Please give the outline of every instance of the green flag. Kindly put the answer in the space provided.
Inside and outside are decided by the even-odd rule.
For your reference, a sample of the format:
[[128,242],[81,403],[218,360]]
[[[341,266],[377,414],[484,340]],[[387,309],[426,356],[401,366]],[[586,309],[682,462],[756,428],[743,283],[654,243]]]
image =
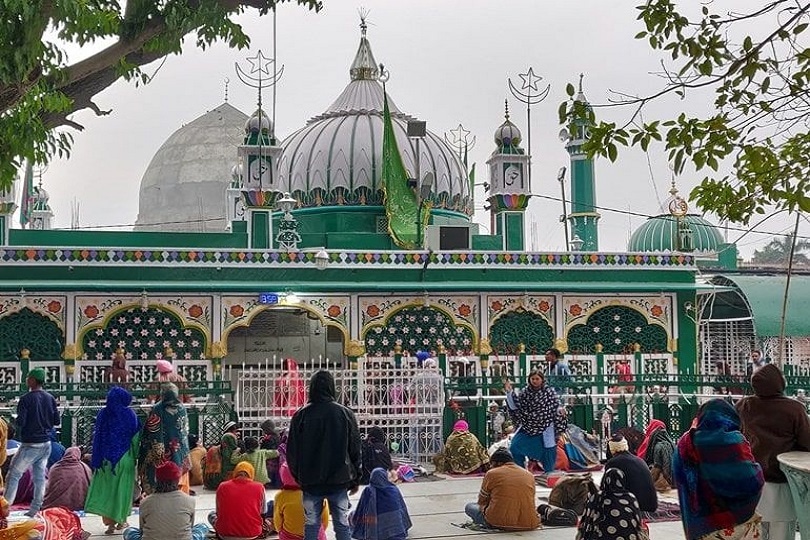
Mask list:
[[404,166],[398,147],[395,136],[386,94],[384,100],[384,124],[382,162],[382,182],[388,225],[389,234],[396,245],[404,249],[418,249],[424,228],[429,216],[429,208],[424,212],[425,216],[420,216],[420,207],[415,191],[408,186],[409,175]]
[[24,179],[20,209],[20,225],[25,226],[30,222],[34,193],[34,183],[33,162],[29,159],[27,162]]

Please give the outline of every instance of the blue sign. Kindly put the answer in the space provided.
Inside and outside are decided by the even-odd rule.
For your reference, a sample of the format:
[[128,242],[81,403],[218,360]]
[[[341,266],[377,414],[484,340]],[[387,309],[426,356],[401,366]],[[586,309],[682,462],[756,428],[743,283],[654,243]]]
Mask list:
[[279,295],[276,293],[261,293],[259,296],[259,304],[278,304],[279,300]]

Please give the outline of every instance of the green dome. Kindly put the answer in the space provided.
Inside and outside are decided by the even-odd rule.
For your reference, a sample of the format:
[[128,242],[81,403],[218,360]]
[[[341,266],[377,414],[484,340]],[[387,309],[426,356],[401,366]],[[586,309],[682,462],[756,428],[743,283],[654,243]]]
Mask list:
[[[676,241],[679,219],[667,213],[650,218],[634,232],[628,244],[628,251],[635,252],[662,252],[679,251]],[[692,251],[700,253],[717,252],[719,245],[723,243],[723,238],[715,226],[700,216],[692,213],[680,218],[681,226],[688,226],[692,233]]]

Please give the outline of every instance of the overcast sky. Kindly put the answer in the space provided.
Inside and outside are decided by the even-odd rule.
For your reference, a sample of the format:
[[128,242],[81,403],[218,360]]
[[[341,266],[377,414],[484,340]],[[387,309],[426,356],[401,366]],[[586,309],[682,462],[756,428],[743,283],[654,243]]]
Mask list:
[[[359,43],[359,7],[369,10],[369,36],[376,59],[390,71],[389,92],[402,111],[427,121],[428,129],[441,135],[461,123],[478,139],[469,157],[478,163],[477,181],[487,180],[485,161],[494,148],[493,133],[503,120],[503,100],[508,97],[513,120],[526,136],[526,110],[509,95],[506,82],[531,67],[551,85],[550,97],[532,109],[533,188],[536,194],[559,197],[558,168],[568,164],[568,156],[558,137],[557,105],[565,98],[565,85],[585,73],[584,91],[592,103],[605,103],[611,89],[641,95],[659,88],[663,81],[650,73],[659,70],[659,57],[632,37],[643,28],[635,19],[637,0],[494,1],[474,0],[365,0],[361,3],[344,0],[324,0],[325,8],[318,14],[292,4],[281,6],[278,15],[278,55],[286,70],[278,87],[277,132],[282,138],[303,126],[307,119],[324,111],[349,81],[348,70]],[[221,44],[203,52],[189,39],[183,53],[146,67],[148,73],[159,71],[151,84],[140,87],[122,80],[95,98],[101,109],[113,109],[109,116],[97,118],[86,110],[74,118],[87,129],[75,135],[73,154],[69,160],[55,160],[43,175],[43,186],[50,192],[56,227],[70,227],[72,200],[79,202],[81,227],[133,225],[137,215],[140,180],[154,153],[174,131],[224,101],[224,79],[230,78],[229,103],[249,114],[255,108],[256,92],[240,84],[234,73],[234,64],[260,48],[269,55],[272,48],[272,19],[250,11],[240,18],[252,40],[251,51],[234,51]],[[623,151],[617,163],[600,160],[597,165],[597,198],[599,206],[650,215],[659,213],[659,202],[668,196],[670,173],[660,147],[646,155],[636,150]],[[533,197],[527,221],[527,231],[537,228],[527,247],[545,251],[564,248],[560,202]],[[604,251],[624,251],[631,232],[645,219],[602,209],[600,248]],[[661,101],[651,106],[645,117],[709,111],[709,101],[702,95],[686,101]],[[764,232],[789,233],[793,220],[781,214],[758,228]],[[746,257],[771,238],[768,234],[748,234],[739,245]],[[484,190],[476,189],[476,221],[489,226],[488,214],[482,210]],[[676,180],[684,195],[698,182],[696,174],[686,174]],[[740,9],[759,2],[736,0],[713,3]],[[621,120],[626,111],[599,110],[601,118]],[[810,235],[810,223],[803,221],[800,234]],[[730,229],[728,238],[735,241],[743,232]],[[71,61],[88,53],[71,49]]]

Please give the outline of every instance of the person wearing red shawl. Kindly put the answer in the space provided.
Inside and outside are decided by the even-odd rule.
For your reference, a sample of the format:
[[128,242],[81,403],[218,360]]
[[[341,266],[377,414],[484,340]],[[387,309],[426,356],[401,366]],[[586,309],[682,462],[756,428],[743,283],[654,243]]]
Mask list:
[[661,491],[667,491],[673,488],[671,459],[675,449],[675,445],[663,422],[654,418],[646,428],[644,440],[638,448],[637,456],[643,459],[650,468],[656,490]]
[[276,379],[273,398],[273,410],[275,415],[282,416],[291,416],[301,407],[306,404],[307,399],[305,383],[299,370],[297,362],[291,358],[284,360],[285,364],[284,373]]
[[260,483],[253,480],[255,472],[253,466],[246,462],[239,462],[234,470],[233,478],[221,483],[216,490],[216,510],[209,515],[208,520],[214,528],[218,537],[230,540],[248,540],[267,536],[271,532],[265,519],[266,507],[264,486]]
[[701,405],[694,426],[679,439],[673,459],[673,474],[678,493],[684,530],[687,540],[761,540],[760,517],[755,511],[759,502],[764,479],[761,467],[755,460],[748,442],[740,431],[740,418],[733,406],[723,399],[713,399]]

